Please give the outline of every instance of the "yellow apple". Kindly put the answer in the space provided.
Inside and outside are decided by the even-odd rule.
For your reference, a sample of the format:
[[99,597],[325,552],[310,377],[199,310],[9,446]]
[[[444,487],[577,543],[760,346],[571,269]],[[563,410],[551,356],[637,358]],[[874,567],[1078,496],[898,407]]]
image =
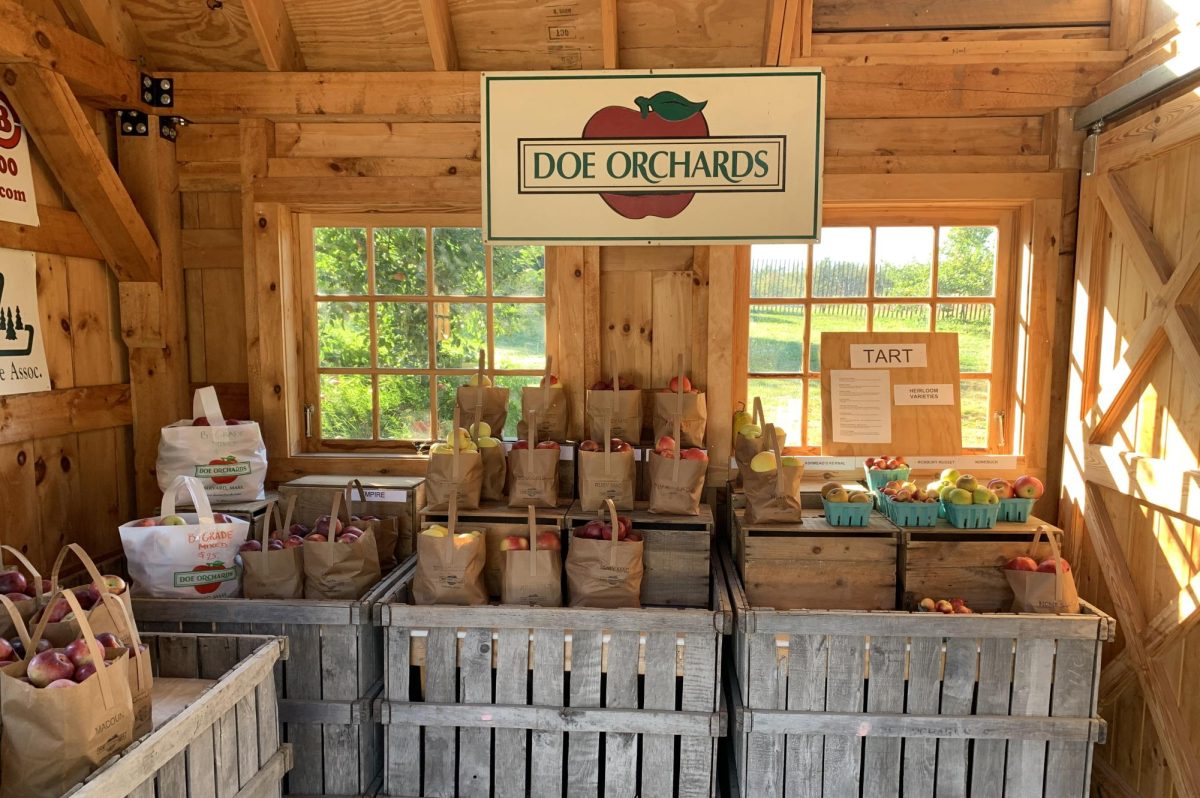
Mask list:
[[774,452],[768,450],[757,453],[753,458],[750,463],[751,470],[758,473],[762,473],[775,470],[776,466],[776,461]]
[[421,534],[433,537],[445,538],[448,534],[448,530],[445,526],[435,524],[422,531]]
[[958,489],[953,485],[945,485],[938,491],[938,497],[942,502],[949,503],[950,499],[949,497],[951,492]]
[[453,454],[453,448],[449,443],[443,442],[436,442],[430,449],[430,454]]
[[747,423],[739,429],[738,434],[749,439],[756,439],[761,437],[762,431],[759,425],[751,423]]
[[872,498],[868,493],[858,492],[849,495],[849,503],[868,503],[872,501]]
[[940,475],[940,480],[950,483],[956,482],[960,478],[960,474],[956,469],[948,468],[942,471]]
[[821,487],[820,491],[822,498],[826,498],[830,491],[842,488],[839,482],[827,482]]
[[477,373],[470,377],[468,384],[473,387],[481,386],[486,387],[492,387],[492,380],[486,375],[481,375]]
[[480,421],[471,425],[470,432],[474,434],[475,437],[482,438],[488,437],[492,435],[492,429],[489,423],[485,421]]
[[753,416],[743,408],[734,413],[732,425],[735,435],[740,434],[743,427],[753,422]]
[[955,488],[948,489],[947,495],[944,501],[957,505],[968,505],[972,503],[972,493],[962,488]]
[[494,437],[481,437],[478,441],[478,448],[493,448],[501,446],[501,441]]
[[980,505],[988,505],[998,503],[999,499],[995,492],[985,487],[977,487],[972,493],[972,503]]
[[782,456],[782,465],[786,468],[794,468],[803,466],[803,461],[797,456]]
[[845,503],[849,501],[849,495],[846,490],[839,486],[829,491],[824,497],[826,501],[833,503]]

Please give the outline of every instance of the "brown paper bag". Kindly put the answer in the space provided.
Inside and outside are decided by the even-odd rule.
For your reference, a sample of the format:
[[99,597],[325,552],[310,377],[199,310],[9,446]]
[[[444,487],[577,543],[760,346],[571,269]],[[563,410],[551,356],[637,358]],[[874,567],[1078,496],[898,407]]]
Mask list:
[[378,552],[378,559],[381,571],[388,572],[398,564],[397,553],[400,520],[395,517],[383,517],[360,515],[355,509],[353,503],[353,491],[357,488],[359,499],[364,503],[368,501],[365,489],[360,480],[352,479],[347,484],[345,491],[346,510],[351,524],[365,531],[370,531],[374,536]]
[[[733,447],[734,458],[737,464],[739,474],[744,482],[746,474],[750,471],[750,460],[767,446],[764,435],[766,423],[761,401],[759,397],[753,399],[752,422],[760,428],[760,436],[752,438],[741,435],[735,435]],[[786,447],[786,431],[781,428],[776,427],[775,434],[781,451]]]
[[0,668],[0,761],[4,762],[0,780],[0,798],[57,798],[133,741],[134,711],[130,690],[129,649],[102,649],[73,592],[56,591],[50,601],[62,596],[78,616],[81,631],[95,662],[112,661],[107,667],[100,667],[94,676],[68,689],[40,689],[21,680],[45,627],[42,623],[33,631],[25,660]]
[[503,445],[493,446],[479,446],[479,438],[475,436],[473,427],[473,438],[477,445],[481,463],[481,487],[480,498],[482,502],[495,502],[504,500],[507,477],[507,455]]
[[551,369],[552,357],[548,355],[541,387],[522,387],[522,416],[518,423],[517,433],[519,438],[529,438],[527,419],[531,414],[536,413],[538,429],[535,436],[540,440],[553,440],[561,443],[567,440],[569,401],[561,384],[551,385]]
[[288,500],[285,516],[281,519],[278,506],[275,502],[271,502],[263,522],[259,539],[263,547],[263,551],[244,551],[240,553],[243,565],[243,595],[252,599],[285,599],[302,598],[304,594],[304,579],[303,546],[272,551],[267,548],[271,535],[271,522],[275,521],[278,539],[286,540],[293,516],[297,498],[294,493]]
[[[529,506],[528,511],[528,550],[510,550],[503,552],[501,603],[550,607],[562,607],[562,565],[560,548],[538,548],[539,532],[535,507]],[[557,547],[558,530],[553,528],[545,529],[554,532]]]
[[643,573],[643,541],[618,540],[619,521],[615,506],[610,499],[605,501],[612,533],[610,540],[598,540],[579,537],[573,534],[569,541],[565,567],[567,575],[570,606],[610,608],[640,607],[640,591]]
[[469,537],[457,538],[458,511],[456,503],[452,498],[449,510],[447,531],[445,537],[435,537],[422,532],[417,535],[417,566],[413,583],[413,597],[416,604],[441,604],[467,606],[488,604],[488,597],[483,578],[486,555],[486,542],[483,534],[475,529]]
[[648,465],[650,485],[649,512],[672,515],[698,515],[709,461],[685,460],[681,459],[681,445],[679,441],[679,421],[678,417],[673,428],[675,445],[672,459],[663,456],[654,451],[648,453],[649,461]]
[[[11,601],[22,623],[29,622],[40,607],[44,605],[49,597],[45,593],[40,572],[32,564],[19,550],[8,545],[0,545],[0,571],[19,570],[3,565],[3,556],[6,551],[23,567],[27,583],[26,594],[31,597],[29,600]],[[18,627],[8,615],[0,615],[0,637],[11,638],[17,633]]]
[[[98,634],[110,632],[119,636],[123,627],[121,620],[113,615],[109,605],[100,600],[108,589],[94,562],[79,544],[69,544],[61,549],[52,568],[50,579],[52,591],[61,588],[61,574],[67,555],[74,555],[83,566],[90,579],[88,585],[74,588],[75,595],[89,586],[95,586],[100,594],[89,609],[84,611],[94,632]],[[73,613],[69,613],[61,622],[47,623],[42,636],[56,647],[61,647],[79,637],[80,626]],[[130,596],[127,591],[116,598],[131,613]],[[31,622],[40,622],[40,617],[36,615]]]
[[643,413],[642,391],[637,389],[619,390],[619,371],[617,367],[615,353],[610,351],[609,359],[612,366],[612,390],[588,390],[586,395],[585,424],[586,437],[598,441],[605,429],[606,418],[611,426],[611,436],[618,437],[635,446],[640,442],[642,433]]
[[684,359],[681,353],[677,358],[677,390],[673,392],[661,391],[654,394],[653,432],[655,441],[677,429],[675,437],[683,447],[703,447],[707,422],[706,396],[704,392],[688,393],[683,391],[683,382],[685,375],[683,365]]
[[479,452],[469,452],[461,451],[458,432],[461,416],[460,410],[456,408],[453,417],[454,429],[447,438],[452,448],[452,453],[434,453],[429,456],[425,486],[426,492],[427,510],[447,510],[451,495],[456,496],[456,506],[462,509],[475,509],[479,506],[482,484],[482,465]]
[[[130,656],[128,669],[129,685],[134,712],[133,738],[138,739],[152,731],[152,701],[153,679],[151,657],[148,650],[143,644],[130,607],[116,595],[107,592],[102,594],[102,601],[119,628],[113,632],[129,651]],[[93,627],[95,634],[101,633]]]
[[800,484],[804,467],[784,467],[782,451],[774,426],[768,423],[763,430],[768,450],[774,452],[776,467],[768,472],[758,472],[748,469],[743,479],[746,501],[746,520],[751,523],[799,523],[801,519]]
[[[308,599],[358,599],[380,580],[381,572],[376,541],[372,529],[365,529],[358,539],[349,544],[331,539],[325,542],[306,540],[303,546],[304,586],[304,597]],[[334,492],[330,518],[331,533],[339,516],[342,494]]]
[[531,414],[529,428],[533,436],[527,440],[527,449],[514,449],[508,453],[509,484],[508,489],[508,506],[513,507],[531,506],[545,508],[555,508],[558,501],[558,468],[561,448],[537,449],[537,415]]
[[581,507],[585,511],[596,511],[602,509],[606,499],[611,499],[620,510],[634,507],[635,495],[635,451],[612,452],[611,437],[606,418],[603,451],[593,452],[579,450],[578,455],[578,488]]
[[1033,540],[1028,556],[1037,560],[1035,555],[1043,534],[1049,544],[1056,568],[1054,573],[1035,572],[1004,569],[1004,573],[1014,593],[1013,612],[1022,612],[1052,614],[1064,613],[1077,615],[1080,611],[1080,603],[1075,582],[1070,571],[1063,571],[1063,561],[1056,538],[1043,526],[1039,526],[1034,534]]
[[475,386],[461,386],[456,389],[456,412],[471,423],[486,422],[491,428],[495,437],[502,437],[507,418],[509,388],[491,387],[484,385],[485,369],[485,352],[481,349],[479,353],[477,379],[479,384]]

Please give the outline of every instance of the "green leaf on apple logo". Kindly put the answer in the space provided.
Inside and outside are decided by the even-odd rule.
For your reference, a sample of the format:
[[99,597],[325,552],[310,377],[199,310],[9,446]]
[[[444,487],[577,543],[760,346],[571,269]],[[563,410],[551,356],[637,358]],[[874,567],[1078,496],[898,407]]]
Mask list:
[[661,91],[649,98],[643,97],[638,97],[634,100],[641,112],[642,118],[646,118],[649,112],[653,111],[667,121],[683,121],[700,112],[707,105],[707,101],[696,103],[676,93],[669,91]]

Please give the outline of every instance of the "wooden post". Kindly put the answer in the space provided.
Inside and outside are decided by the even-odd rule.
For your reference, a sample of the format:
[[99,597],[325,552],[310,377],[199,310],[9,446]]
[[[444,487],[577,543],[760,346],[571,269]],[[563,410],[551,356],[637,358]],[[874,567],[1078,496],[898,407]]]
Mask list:
[[161,284],[150,283],[126,284],[121,293],[122,333],[129,347],[130,378],[133,419],[136,506],[141,514],[153,512],[160,498],[155,469],[160,428],[190,415],[183,278],[180,244],[181,219],[177,169],[174,144],[159,135],[159,118],[148,117],[149,134],[144,137],[118,136],[117,146],[121,180],[158,245],[161,262]]

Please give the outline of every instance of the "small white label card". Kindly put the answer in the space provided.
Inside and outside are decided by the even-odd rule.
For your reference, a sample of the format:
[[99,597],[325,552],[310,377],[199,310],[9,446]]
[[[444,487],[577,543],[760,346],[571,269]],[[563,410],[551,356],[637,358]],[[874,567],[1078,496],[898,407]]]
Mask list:
[[891,403],[889,394],[890,378],[887,371],[833,370],[831,374],[832,436],[834,441],[852,443],[889,443],[891,439]]
[[407,490],[399,490],[367,487],[363,489],[367,501],[388,502],[406,502],[408,498]]
[[893,386],[895,404],[899,406],[926,405],[954,405],[953,384],[907,384]]
[[889,344],[850,344],[850,366],[855,369],[878,368],[925,368],[927,364],[926,344],[922,343],[893,343]]

